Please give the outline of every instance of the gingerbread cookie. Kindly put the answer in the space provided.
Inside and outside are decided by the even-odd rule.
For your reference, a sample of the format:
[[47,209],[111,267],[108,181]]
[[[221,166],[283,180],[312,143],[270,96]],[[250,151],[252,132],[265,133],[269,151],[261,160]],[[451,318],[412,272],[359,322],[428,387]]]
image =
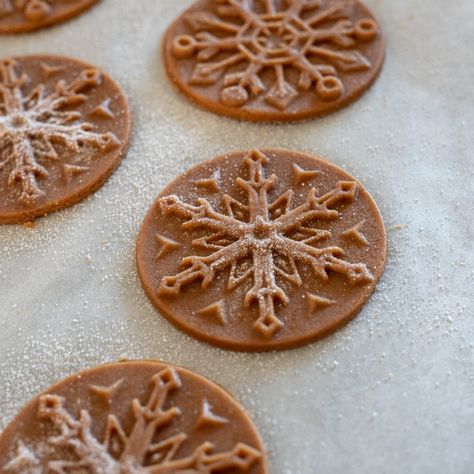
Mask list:
[[164,42],[164,61],[170,79],[185,95],[203,107],[217,113],[240,119],[270,121],[291,121],[327,114],[352,102],[368,89],[380,72],[384,57],[384,43],[378,24],[369,10],[358,0],[198,0],[168,28]]
[[100,187],[116,168],[127,151],[130,132],[130,115],[127,102],[122,90],[109,76],[92,66],[72,58],[49,56],[25,56],[0,60],[0,194],[0,223],[13,223],[24,222],[75,203]]
[[369,298],[384,269],[386,253],[385,231],[381,215],[369,194],[353,177],[330,163],[306,154],[284,150],[255,150],[249,153],[236,152],[202,163],[180,176],[162,192],[144,219],[137,242],[137,262],[142,283],[149,298],[167,319],[190,335],[227,349],[251,351],[262,351],[299,346],[330,333],[351,319]]
[[159,362],[140,361],[111,364],[89,370],[66,379],[35,398],[24,408],[0,436],[0,472],[14,474],[53,473],[130,474],[157,473],[168,474],[183,473],[210,474],[215,473],[244,474],[267,474],[268,470],[265,451],[261,440],[251,420],[241,407],[226,391],[196,373]]
[[8,34],[28,32],[36,30],[62,22],[78,15],[95,4],[99,0],[0,0],[0,34]]

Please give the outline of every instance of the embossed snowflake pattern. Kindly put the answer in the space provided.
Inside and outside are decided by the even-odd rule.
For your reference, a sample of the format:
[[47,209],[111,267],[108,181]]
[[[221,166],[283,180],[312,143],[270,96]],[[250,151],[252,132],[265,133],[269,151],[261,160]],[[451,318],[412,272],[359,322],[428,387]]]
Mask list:
[[[159,433],[169,428],[181,414],[179,407],[164,408],[170,393],[182,389],[182,383],[176,370],[172,368],[164,368],[152,378],[153,389],[147,401],[143,406],[136,398],[130,405],[135,420],[128,436],[124,430],[118,418],[112,414],[108,417],[103,441],[98,440],[93,433],[93,420],[88,410],[82,410],[77,420],[65,408],[65,399],[56,395],[42,395],[39,401],[38,416],[41,421],[51,423],[56,432],[48,438],[47,443],[51,452],[64,452],[64,459],[55,459],[47,462],[47,473],[63,474],[75,472],[98,474],[209,474],[231,470],[246,473],[262,456],[261,452],[244,443],[237,443],[231,451],[215,453],[215,444],[206,441],[186,457],[179,457],[178,452],[189,437],[186,433],[180,432],[159,440]],[[2,472],[29,474],[39,474],[43,465],[40,453],[46,450],[31,448],[21,441],[18,446],[17,455],[4,467]],[[116,390],[122,381],[117,381],[109,390]],[[99,386],[103,393],[107,393],[107,388]],[[56,456],[49,454],[48,459]]]
[[200,280],[203,289],[209,288],[220,272],[231,269],[226,289],[232,291],[250,279],[253,283],[245,296],[244,303],[246,307],[257,306],[258,318],[255,323],[255,330],[265,338],[271,338],[282,328],[283,323],[276,314],[276,304],[289,305],[290,300],[281,282],[300,288],[304,284],[297,265],[305,265],[311,269],[315,277],[325,281],[330,278],[329,271],[341,274],[353,285],[364,284],[375,281],[373,275],[364,263],[350,263],[344,259],[344,250],[338,246],[315,247],[333,235],[330,231],[318,229],[311,226],[318,222],[329,223],[338,219],[341,213],[333,207],[341,203],[350,204],[357,198],[358,183],[350,181],[339,181],[333,190],[319,197],[314,187],[308,192],[305,203],[293,208],[292,203],[295,192],[289,189],[272,202],[268,194],[275,188],[278,179],[275,173],[266,178],[265,167],[271,160],[260,151],[254,150],[243,159],[248,173],[247,179],[236,177],[236,185],[247,194],[247,203],[242,203],[226,193],[223,198],[226,211],[222,213],[215,210],[208,200],[200,197],[196,205],[188,204],[175,195],[160,198],[159,202],[163,215],[175,215],[185,220],[182,229],[204,231],[206,235],[193,241],[193,247],[212,251],[208,256],[187,256],[180,262],[184,269],[176,275],[163,277],[157,293],[161,297],[175,297],[188,285]]
[[[8,172],[8,186],[18,186],[20,190],[19,201],[27,206],[34,206],[38,200],[46,195],[39,182],[49,178],[48,164],[62,162],[65,177],[81,173],[89,169],[79,160],[92,153],[105,152],[120,145],[120,141],[113,132],[95,133],[93,124],[85,121],[83,115],[77,108],[88,100],[87,90],[103,83],[101,73],[95,69],[85,69],[72,81],[59,80],[52,91],[48,92],[44,84],[39,84],[30,92],[26,94],[23,89],[31,82],[28,74],[19,72],[20,67],[14,59],[0,61],[0,172]],[[71,155],[72,163],[63,163],[63,154]],[[58,147],[62,147],[67,153],[58,153]],[[56,71],[53,66],[48,71]]]
[[[215,11],[190,12],[184,17],[194,34],[181,34],[174,39],[172,50],[177,58],[196,58],[196,65],[189,81],[191,85],[208,86],[216,83],[222,79],[221,101],[227,106],[238,107],[263,94],[266,102],[276,109],[284,110],[302,93],[309,91],[313,87],[318,98],[325,101],[335,101],[345,92],[341,74],[368,70],[371,66],[369,59],[356,49],[360,44],[372,41],[378,34],[378,26],[372,18],[363,18],[354,22],[349,18],[355,2],[348,0],[212,0]],[[268,70],[274,71],[270,87],[261,75]],[[297,72],[298,81],[289,81],[289,75]]]
[[0,0],[0,19],[19,10],[28,21],[41,21],[48,17],[53,11],[55,0]]

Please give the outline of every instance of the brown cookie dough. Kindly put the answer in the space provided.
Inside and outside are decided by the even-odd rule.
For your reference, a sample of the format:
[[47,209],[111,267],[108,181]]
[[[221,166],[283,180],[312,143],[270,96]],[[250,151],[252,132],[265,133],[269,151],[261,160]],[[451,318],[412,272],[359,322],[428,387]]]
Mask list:
[[178,327],[195,337],[227,349],[249,351],[262,351],[299,346],[330,333],[354,317],[372,293],[384,269],[386,254],[386,240],[384,226],[379,210],[367,191],[349,174],[330,163],[306,154],[284,150],[255,150],[248,153],[236,152],[203,163],[182,174],[161,193],[144,220],[137,242],[137,263],[143,286],[149,298],[165,317]]
[[278,121],[299,120],[330,113],[355,100],[373,83],[381,69],[384,57],[384,43],[378,24],[369,10],[358,0],[198,0],[169,27],[164,40],[163,52],[166,69],[171,80],[184,94],[201,106],[216,113],[247,120]]
[[268,470],[265,449],[253,423],[240,405],[223,389],[200,375],[185,369],[171,366],[160,362],[138,361],[106,365],[72,376],[52,387],[25,406],[0,437],[0,473],[27,474],[53,472],[103,474],[126,474],[152,473],[161,474],[190,473],[267,474]]
[[0,195],[0,223],[13,223],[24,222],[75,203],[100,187],[116,168],[127,151],[130,133],[130,116],[127,101],[122,90],[109,76],[90,65],[72,58],[53,56],[24,56],[0,60]]
[[99,1],[97,0],[0,0],[0,34],[8,34],[29,32],[65,21],[78,15]]

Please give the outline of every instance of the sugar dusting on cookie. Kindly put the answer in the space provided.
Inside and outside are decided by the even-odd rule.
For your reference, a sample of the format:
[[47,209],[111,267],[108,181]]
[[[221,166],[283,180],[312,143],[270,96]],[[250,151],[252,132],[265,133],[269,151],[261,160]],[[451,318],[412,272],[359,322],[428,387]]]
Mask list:
[[[196,369],[229,388],[252,413],[272,454],[272,462],[282,473],[311,472],[315,457],[322,472],[333,472],[334,460],[347,459],[366,464],[368,472],[378,472],[380,464],[408,472],[419,458],[412,447],[423,446],[429,466],[464,469],[462,462],[473,450],[465,442],[472,433],[466,425],[452,422],[468,412],[466,400],[472,399],[472,300],[473,264],[472,193],[466,192],[467,183],[473,183],[470,90],[458,86],[474,75],[464,52],[470,32],[466,20],[472,12],[472,1],[460,2],[455,10],[432,8],[422,1],[366,2],[375,12],[390,42],[385,71],[369,93],[351,107],[324,119],[301,124],[271,126],[242,123],[209,114],[191,106],[172,90],[161,68],[159,39],[177,13],[176,1],[160,0],[160,10],[149,0],[104,1],[86,18],[37,35],[1,39],[4,56],[50,51],[80,57],[107,70],[127,91],[134,112],[135,130],[129,156],[104,188],[83,202],[37,221],[35,229],[0,226],[0,420],[3,427],[34,394],[73,371],[122,358],[159,358]],[[231,151],[257,147],[287,147],[328,157],[360,180],[378,202],[388,228],[389,256],[387,268],[371,300],[358,318],[332,337],[298,350],[264,354],[234,354],[193,340],[159,318],[143,292],[135,271],[134,248],[139,226],[149,206],[166,184],[179,174],[202,160]],[[441,428],[433,433],[433,426],[448,427],[451,437],[447,445]],[[391,225],[406,224],[406,229],[391,231]],[[127,30],[127,41],[116,41]]]

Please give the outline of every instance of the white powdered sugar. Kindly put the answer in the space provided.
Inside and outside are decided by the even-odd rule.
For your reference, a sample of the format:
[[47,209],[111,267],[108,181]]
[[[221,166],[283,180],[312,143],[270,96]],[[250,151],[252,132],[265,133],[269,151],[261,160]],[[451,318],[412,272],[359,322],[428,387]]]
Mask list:
[[[251,413],[269,450],[273,474],[298,474],[322,474],[468,472],[472,467],[474,403],[474,330],[472,290],[474,279],[474,230],[472,222],[474,169],[472,165],[474,106],[474,92],[469,85],[474,74],[474,62],[469,51],[474,4],[471,0],[460,0],[449,6],[423,0],[368,1],[387,38],[387,60],[380,78],[367,94],[348,108],[323,119],[288,125],[271,125],[239,122],[202,111],[177,93],[166,79],[160,56],[161,39],[167,25],[191,1],[155,0],[106,0],[71,22],[33,34],[0,38],[0,56],[40,53],[72,54],[106,71],[122,86],[129,97],[135,123],[129,156],[101,190],[74,206],[37,220],[36,227],[0,226],[0,427],[4,427],[34,394],[74,371],[119,359],[160,359],[195,370],[229,389]],[[389,247],[388,266],[372,298],[355,320],[332,336],[297,350],[263,354],[242,354],[217,349],[186,336],[161,317],[147,299],[138,279],[135,262],[135,241],[141,221],[156,196],[169,181],[191,166],[228,151],[281,146],[325,156],[360,180],[379,204],[387,227]]]

